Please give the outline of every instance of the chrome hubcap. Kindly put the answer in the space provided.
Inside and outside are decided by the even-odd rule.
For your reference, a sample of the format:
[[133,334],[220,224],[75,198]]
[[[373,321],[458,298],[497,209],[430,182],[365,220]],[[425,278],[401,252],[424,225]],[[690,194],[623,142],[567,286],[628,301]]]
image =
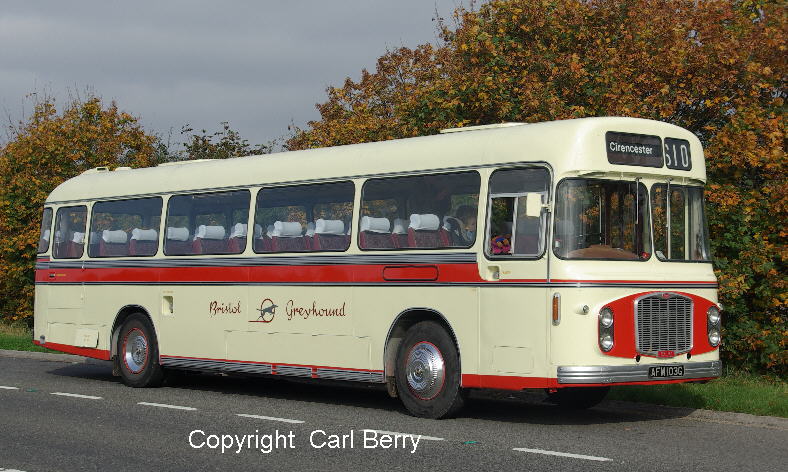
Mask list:
[[408,385],[415,395],[422,399],[430,399],[436,396],[442,388],[445,378],[445,365],[444,360],[440,352],[436,346],[428,342],[420,342],[413,347],[410,352],[407,359],[405,368]]
[[143,370],[147,361],[148,353],[148,348],[147,341],[143,334],[138,330],[135,329],[130,333],[126,339],[124,357],[125,363],[131,372],[136,374]]

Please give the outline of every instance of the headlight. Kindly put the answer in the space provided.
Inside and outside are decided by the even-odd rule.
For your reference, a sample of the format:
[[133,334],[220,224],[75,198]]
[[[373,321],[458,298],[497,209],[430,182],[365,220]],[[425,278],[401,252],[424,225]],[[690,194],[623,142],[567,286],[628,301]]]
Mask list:
[[599,312],[598,321],[599,344],[601,351],[608,352],[613,348],[614,342],[614,329],[613,331],[614,315],[612,309],[606,307]]
[[708,333],[709,342],[714,348],[720,344],[721,337],[719,331],[715,330],[713,330]]
[[610,334],[606,334],[601,336],[600,337],[599,344],[603,351],[607,352],[608,350],[612,349],[614,342],[613,343],[613,338]]
[[599,318],[599,323],[602,328],[610,328],[613,324],[613,314],[612,310],[608,308],[605,308],[600,311]]
[[712,305],[707,311],[707,327],[708,331],[707,333],[709,342],[712,347],[717,347],[721,341],[720,326],[721,320],[720,309],[716,306]]
[[707,311],[708,321],[710,325],[717,326],[720,324],[720,320],[721,318],[719,309],[715,306],[711,306]]

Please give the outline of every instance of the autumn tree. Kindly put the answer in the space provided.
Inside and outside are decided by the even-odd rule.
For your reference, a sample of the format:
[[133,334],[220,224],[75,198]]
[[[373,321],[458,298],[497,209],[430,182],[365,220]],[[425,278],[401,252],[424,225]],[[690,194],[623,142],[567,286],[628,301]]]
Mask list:
[[434,134],[442,128],[512,121],[531,122],[595,116],[623,115],[667,121],[693,131],[705,145],[709,180],[707,191],[713,250],[726,322],[723,356],[739,365],[785,375],[788,363],[788,304],[785,279],[787,186],[785,149],[786,9],[785,1],[677,0],[490,0],[475,10],[459,9],[455,14],[456,28],[442,27],[442,43],[394,50],[379,58],[375,72],[362,71],[359,81],[347,79],[341,87],[329,87],[327,101],[317,105],[322,119],[309,123],[285,144],[289,150]]
[[84,100],[75,99],[67,103],[59,113],[53,98],[44,98],[35,104],[32,114],[25,122],[9,128],[9,141],[0,148],[0,259],[2,270],[0,277],[0,315],[12,319],[32,317],[34,266],[41,214],[46,196],[60,183],[90,168],[105,166],[112,168],[120,166],[142,167],[156,164],[162,157],[155,149],[156,137],[145,132],[136,117],[120,110],[114,102],[106,104],[96,97],[90,97]]
[[197,132],[188,124],[181,128],[182,149],[173,154],[173,160],[220,159],[253,155],[268,154],[272,152],[276,145],[276,140],[263,144],[253,145],[238,132],[230,127],[229,122],[220,122],[221,129],[212,133],[204,129]]

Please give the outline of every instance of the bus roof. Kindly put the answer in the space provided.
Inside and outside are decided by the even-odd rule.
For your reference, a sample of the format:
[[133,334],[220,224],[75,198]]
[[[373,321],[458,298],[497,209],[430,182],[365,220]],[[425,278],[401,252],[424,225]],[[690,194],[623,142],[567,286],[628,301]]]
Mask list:
[[[599,117],[526,124],[504,124],[500,126],[471,127],[468,131],[453,130],[438,135],[218,160],[185,161],[138,169],[121,168],[111,171],[105,168],[92,169],[61,184],[48,196],[47,203],[61,203],[119,197],[182,192],[211,189],[223,189],[295,182],[332,180],[433,171],[487,167],[526,162],[544,162],[550,165],[557,177],[600,173],[639,176],[667,176],[680,180],[706,182],[705,163],[700,142],[691,132],[671,124],[650,120],[620,117]],[[609,132],[626,133],[687,140],[690,144],[693,168],[686,170],[613,164],[608,161],[605,135]]]

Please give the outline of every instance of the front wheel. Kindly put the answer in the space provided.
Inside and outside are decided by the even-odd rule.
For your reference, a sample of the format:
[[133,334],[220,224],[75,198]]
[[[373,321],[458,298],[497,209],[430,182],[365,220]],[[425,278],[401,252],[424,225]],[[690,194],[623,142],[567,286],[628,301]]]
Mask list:
[[407,410],[415,416],[435,419],[449,416],[457,412],[464,405],[465,394],[460,385],[461,378],[459,356],[455,343],[446,331],[437,323],[430,321],[424,321],[416,324],[408,330],[398,350],[395,376],[398,394]]
[[164,378],[164,371],[159,362],[159,356],[156,336],[150,320],[144,315],[140,313],[134,313],[127,318],[121,327],[118,338],[116,362],[118,371],[124,384],[131,387],[156,387],[161,385]]
[[603,400],[610,390],[610,387],[565,387],[557,390],[556,392],[548,393],[548,399],[563,409],[572,410],[578,410],[587,409],[597,405]]

